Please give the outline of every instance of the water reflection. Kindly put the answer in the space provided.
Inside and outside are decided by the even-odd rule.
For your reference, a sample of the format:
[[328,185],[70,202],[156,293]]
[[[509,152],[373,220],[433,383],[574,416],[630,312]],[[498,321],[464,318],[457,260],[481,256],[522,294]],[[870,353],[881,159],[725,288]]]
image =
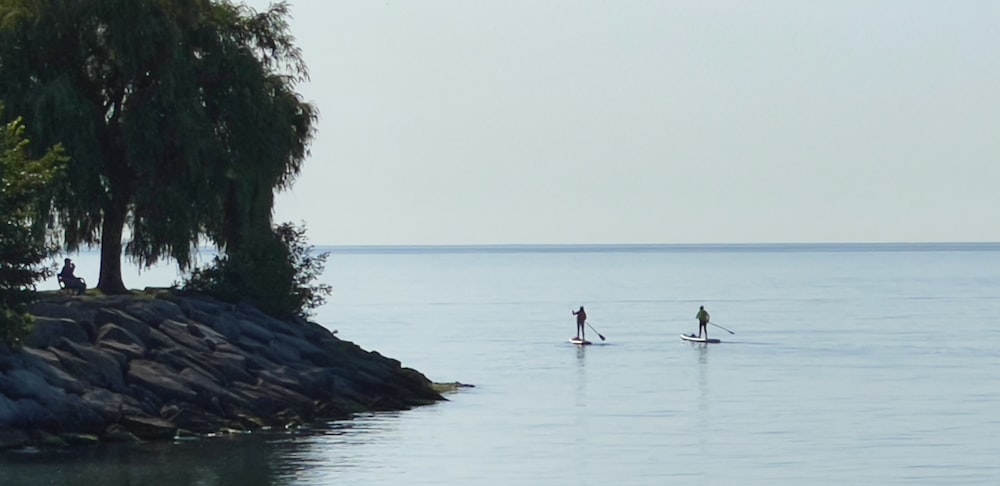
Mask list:
[[708,383],[708,344],[698,344],[698,374],[699,396],[699,408],[700,414],[703,420],[707,420],[707,416],[709,411],[710,395],[710,386]]
[[291,438],[275,443],[275,455],[278,459],[277,476],[294,484],[326,484],[337,474],[349,469],[358,468],[377,470],[384,459],[384,451],[380,446],[398,436],[402,412],[385,412],[361,415],[349,422],[337,422],[317,433],[305,438]]
[[[707,430],[711,423],[710,405],[711,401],[709,379],[708,352],[709,344],[698,344],[698,407],[699,411],[698,416],[698,425],[701,430]],[[708,457],[712,452],[707,433],[698,434],[698,442],[701,453],[701,457]]]
[[132,445],[116,444],[32,453],[11,452],[0,455],[0,484],[11,486],[47,484],[60,485],[66,484],[97,485],[137,485],[184,484],[210,486],[230,486],[254,484],[284,484],[276,480],[272,457],[273,446],[259,437],[248,437],[205,440],[177,443],[148,443]]
[[587,379],[585,371],[586,360],[585,359],[587,346],[576,346],[577,370],[577,376],[575,392],[575,406],[578,408],[585,408],[587,400],[586,395],[586,389]]
[[327,428],[300,431],[295,433],[268,433],[168,443],[112,444],[52,451],[8,452],[0,454],[0,486],[37,485],[41,484],[68,485],[72,484],[109,486],[162,485],[234,486],[302,484],[303,476],[320,464],[341,466],[352,461],[350,457],[331,457],[330,452],[351,450],[351,447],[338,448],[316,447],[320,444],[344,444],[364,442],[369,428],[381,428],[397,419],[392,413],[375,419],[360,418],[353,421],[331,423]]

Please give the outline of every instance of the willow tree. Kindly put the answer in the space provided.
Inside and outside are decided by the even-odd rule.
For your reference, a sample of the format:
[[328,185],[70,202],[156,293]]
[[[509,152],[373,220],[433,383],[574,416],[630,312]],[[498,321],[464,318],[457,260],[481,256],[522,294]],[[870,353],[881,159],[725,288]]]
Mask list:
[[315,109],[294,90],[308,73],[288,27],[288,6],[283,1],[262,12],[221,0],[0,0],[0,96],[13,116],[23,116],[29,123],[31,139],[44,147],[61,141],[72,161],[67,170],[69,180],[57,198],[58,220],[68,250],[100,245],[101,264],[98,288],[107,293],[126,292],[121,273],[123,254],[144,267],[172,257],[183,271],[193,266],[194,248],[206,238],[225,250],[239,249],[248,239],[270,234],[274,192],[288,187],[300,169],[314,131]]

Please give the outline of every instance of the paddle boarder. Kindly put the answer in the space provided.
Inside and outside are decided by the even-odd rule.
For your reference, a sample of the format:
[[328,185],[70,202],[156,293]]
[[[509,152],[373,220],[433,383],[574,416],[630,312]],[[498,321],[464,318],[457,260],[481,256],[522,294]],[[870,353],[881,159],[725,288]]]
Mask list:
[[573,315],[576,315],[577,331],[576,337],[582,340],[585,340],[585,325],[587,317],[584,307],[581,305],[579,309],[580,310],[572,311]]
[[698,338],[702,337],[702,333],[704,330],[704,336],[707,340],[708,336],[707,326],[710,320],[710,314],[705,310],[704,306],[700,306],[700,308],[696,316],[699,322],[699,327]]

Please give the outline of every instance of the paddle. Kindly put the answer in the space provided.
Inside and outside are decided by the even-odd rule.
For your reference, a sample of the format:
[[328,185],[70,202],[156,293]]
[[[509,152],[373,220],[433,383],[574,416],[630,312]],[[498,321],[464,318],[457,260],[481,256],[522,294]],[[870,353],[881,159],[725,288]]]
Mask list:
[[591,326],[589,322],[586,322],[587,326],[591,328],[594,332],[598,334],[599,338],[603,341],[605,341],[606,340],[604,336],[599,333],[593,326]]
[[709,322],[709,324],[711,324],[724,330],[725,330],[731,334],[735,334],[734,332],[724,327],[714,323],[715,322]]

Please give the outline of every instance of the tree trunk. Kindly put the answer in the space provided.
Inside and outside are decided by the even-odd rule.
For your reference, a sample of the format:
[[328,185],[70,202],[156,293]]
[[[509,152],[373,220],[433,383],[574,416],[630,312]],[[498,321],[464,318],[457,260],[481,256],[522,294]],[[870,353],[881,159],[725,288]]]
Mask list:
[[123,294],[128,292],[122,280],[122,237],[127,208],[113,202],[106,206],[102,227],[101,238],[101,259],[98,289],[105,294]]

